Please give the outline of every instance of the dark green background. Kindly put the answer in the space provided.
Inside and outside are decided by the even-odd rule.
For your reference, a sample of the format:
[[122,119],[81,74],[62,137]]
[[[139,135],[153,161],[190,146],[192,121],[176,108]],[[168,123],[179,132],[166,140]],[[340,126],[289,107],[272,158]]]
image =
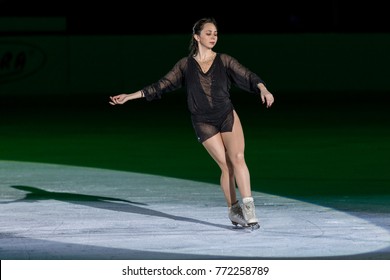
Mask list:
[[[288,196],[388,194],[390,181],[389,163],[390,149],[389,115],[388,111],[390,84],[388,76],[390,34],[321,34],[235,35],[221,36],[216,51],[229,53],[260,75],[266,82],[276,101],[272,108],[266,109],[261,103],[259,97],[236,89],[232,90],[232,99],[241,118],[246,139],[246,159],[250,170],[253,190]],[[167,94],[159,101],[138,100],[119,106],[109,106],[108,95],[134,91],[145,85],[155,81],[168,71],[179,58],[187,54],[188,35],[157,36],[35,36],[2,38],[0,46],[6,42],[29,43],[39,47],[45,53],[47,60],[42,69],[27,77],[22,77],[0,84],[1,111],[0,126],[0,159],[57,163],[132,171],[214,183],[219,183],[219,169],[195,138],[186,107],[185,92],[181,90]]]

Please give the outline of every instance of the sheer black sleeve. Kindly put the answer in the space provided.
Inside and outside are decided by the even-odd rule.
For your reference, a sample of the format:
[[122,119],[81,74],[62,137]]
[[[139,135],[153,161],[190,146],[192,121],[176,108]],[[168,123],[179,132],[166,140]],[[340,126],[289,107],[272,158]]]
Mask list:
[[163,93],[170,92],[180,88],[183,86],[184,78],[184,74],[187,63],[187,57],[186,57],[179,60],[174,66],[165,76],[155,83],[152,84],[143,88],[142,91],[145,97],[149,101],[155,99],[160,99]]
[[249,92],[256,93],[261,93],[257,85],[264,82],[259,76],[241,64],[234,58],[226,54],[221,54],[221,59],[223,63],[227,70],[229,77],[234,84],[241,89]]

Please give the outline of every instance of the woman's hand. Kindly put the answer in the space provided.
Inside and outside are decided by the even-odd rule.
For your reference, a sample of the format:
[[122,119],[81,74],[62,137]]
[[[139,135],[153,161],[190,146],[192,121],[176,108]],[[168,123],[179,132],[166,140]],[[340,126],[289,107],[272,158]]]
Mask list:
[[110,96],[110,100],[112,101],[108,102],[112,105],[122,104],[126,102],[128,100],[127,97],[128,99],[128,94],[121,94],[114,96]]
[[273,94],[270,93],[263,83],[258,84],[258,86],[260,90],[260,94],[261,98],[263,104],[267,104],[266,105],[267,108],[271,107],[274,102],[274,99]]
[[262,90],[261,93],[261,99],[263,104],[267,104],[266,105],[267,108],[271,107],[274,102],[274,99],[273,94],[272,94],[266,89],[267,90]]

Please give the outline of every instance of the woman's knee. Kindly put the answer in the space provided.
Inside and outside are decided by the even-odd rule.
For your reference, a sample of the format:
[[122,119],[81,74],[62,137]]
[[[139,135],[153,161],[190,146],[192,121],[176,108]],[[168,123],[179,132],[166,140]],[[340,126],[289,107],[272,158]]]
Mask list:
[[245,162],[245,157],[243,152],[240,152],[236,153],[232,156],[230,156],[230,159],[232,163],[235,167],[237,165],[244,164]]
[[222,161],[218,163],[218,164],[220,168],[222,173],[228,173],[226,174],[230,173],[231,168],[229,168],[229,164],[228,166],[227,162],[222,162]]

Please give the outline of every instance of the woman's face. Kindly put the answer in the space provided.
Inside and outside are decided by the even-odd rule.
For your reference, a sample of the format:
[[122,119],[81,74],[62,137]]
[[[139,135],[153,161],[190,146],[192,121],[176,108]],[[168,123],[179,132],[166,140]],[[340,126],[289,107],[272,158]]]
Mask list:
[[207,48],[211,49],[216,45],[218,38],[218,33],[217,29],[215,25],[211,23],[206,23],[203,27],[202,31],[201,31],[200,35],[194,35],[196,36],[195,38],[199,43],[201,45]]

